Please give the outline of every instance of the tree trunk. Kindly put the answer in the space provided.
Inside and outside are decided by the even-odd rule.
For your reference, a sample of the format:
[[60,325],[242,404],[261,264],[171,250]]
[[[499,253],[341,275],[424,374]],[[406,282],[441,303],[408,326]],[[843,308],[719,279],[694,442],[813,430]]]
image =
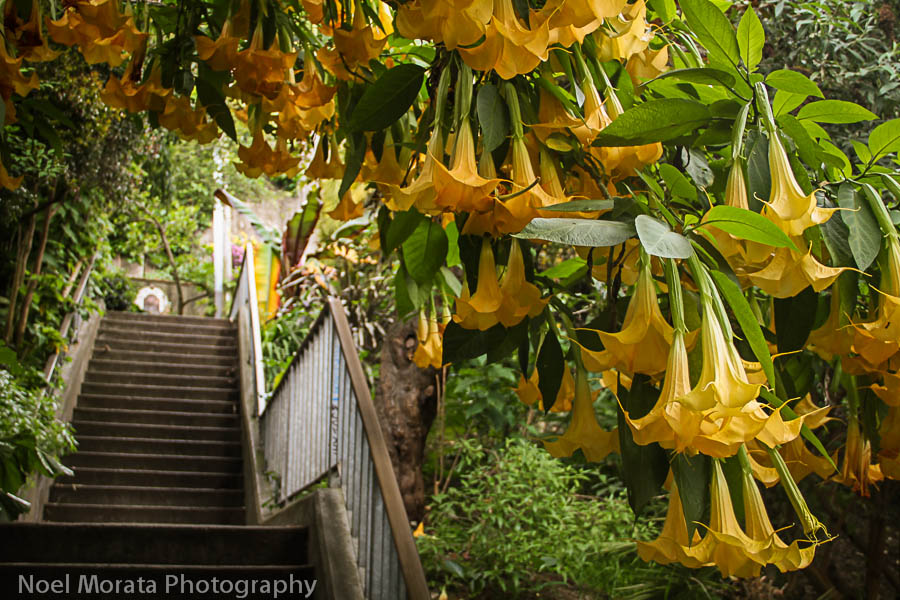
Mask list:
[[17,347],[21,350],[27,325],[30,308],[34,294],[36,290],[42,270],[43,261],[49,234],[49,229],[51,220],[56,211],[56,205],[51,204],[47,206],[40,242],[35,260],[34,269],[23,300],[21,314],[16,329],[15,338]]
[[166,253],[167,258],[170,264],[177,294],[177,314],[182,316],[185,304],[183,292],[176,262],[167,238],[166,229],[161,222],[150,215],[150,221],[154,224],[158,231]]
[[18,242],[16,268],[10,289],[7,319],[4,337],[4,342],[9,345],[13,338],[18,295],[24,281],[28,258],[31,251],[36,223],[35,215],[32,213],[28,218],[27,225],[23,228],[20,222],[18,229]]
[[422,471],[424,460],[426,439],[436,414],[437,386],[439,382],[438,372],[432,368],[420,369],[412,361],[412,356],[418,344],[414,321],[403,323],[396,323],[389,328],[382,348],[380,374],[375,394],[375,404],[391,458],[409,520],[418,523],[424,518],[425,486]]

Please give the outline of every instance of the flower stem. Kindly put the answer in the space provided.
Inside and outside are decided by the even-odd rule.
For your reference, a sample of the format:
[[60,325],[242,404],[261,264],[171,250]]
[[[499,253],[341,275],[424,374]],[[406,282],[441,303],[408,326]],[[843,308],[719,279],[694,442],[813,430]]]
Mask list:
[[830,537],[824,525],[813,515],[780,453],[775,449],[762,444],[766,448],[773,465],[778,473],[782,485],[797,515],[800,519],[804,532],[811,540],[816,540],[816,532],[821,529]]

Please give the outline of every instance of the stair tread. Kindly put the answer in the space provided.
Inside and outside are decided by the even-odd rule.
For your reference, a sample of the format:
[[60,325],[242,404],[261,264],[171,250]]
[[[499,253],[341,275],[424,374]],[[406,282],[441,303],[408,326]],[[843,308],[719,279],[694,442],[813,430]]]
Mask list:
[[[112,367],[118,367],[123,371],[143,373],[142,368],[150,366],[161,369],[170,368],[175,369],[186,366],[182,363],[148,363],[140,361],[125,360],[121,360],[109,358],[96,358],[91,361],[89,368],[94,365],[98,365]],[[206,367],[206,368],[222,370],[237,370],[233,367],[223,366],[217,367]]]
[[225,493],[231,495],[238,493],[243,494],[243,488],[202,488],[167,486],[143,486],[96,484],[70,483],[54,482],[54,487],[77,490],[106,490],[173,493],[178,492],[203,493],[203,494],[220,493]]
[[[124,413],[128,415],[164,416],[179,417],[207,417],[220,419],[224,418],[237,420],[240,416],[234,412],[233,414],[212,412],[161,410],[132,408],[125,406],[120,408],[98,407],[76,407],[77,411],[96,413],[99,415],[107,414],[112,415]],[[142,424],[140,422],[129,424]],[[149,425],[155,425],[152,423],[146,423]]]
[[182,315],[160,314],[141,312],[119,311],[108,310],[103,317],[112,317],[123,318],[131,320],[155,320],[166,321],[164,320],[191,322],[189,321],[216,323],[229,324],[234,325],[228,318],[220,317],[206,317],[187,315]]
[[[76,419],[71,422],[76,431],[76,438],[78,438],[77,434],[78,428],[87,425],[110,427],[133,428],[152,428],[186,432],[197,431],[215,432],[215,431],[231,433],[240,430],[240,425],[228,426],[206,426],[159,424],[151,423],[136,423],[109,421],[96,421],[81,419]],[[189,440],[192,441],[205,441],[213,443],[239,443],[214,440]],[[118,439],[122,437],[134,437],[132,436],[81,436],[84,437],[114,437]],[[175,438],[147,438],[150,439],[160,439],[178,441],[188,441]]]
[[165,389],[178,390],[186,392],[231,392],[235,391],[233,386],[226,388],[222,388],[198,386],[172,386],[162,385],[140,384],[105,383],[103,382],[87,382],[83,385],[96,386],[106,386],[118,388],[122,388],[129,390],[139,389],[156,391]]
[[90,399],[115,400],[132,401],[163,401],[189,403],[222,405],[237,406],[236,401],[232,400],[195,399],[187,398],[175,398],[163,396],[127,396],[115,394],[83,393],[79,395],[79,401],[83,398]]
[[[121,377],[125,376],[148,377],[157,377],[163,379],[183,380],[189,382],[199,379],[208,380],[221,380],[226,387],[233,387],[236,383],[236,376],[198,375],[183,375],[175,373],[171,374],[146,373],[140,372],[123,370],[117,371],[109,371],[97,369],[88,369],[87,374],[92,377]],[[133,385],[143,385],[141,384],[130,384]]]
[[[119,457],[124,456],[132,459],[145,458],[160,458],[171,459],[174,457],[187,460],[202,459],[210,459],[221,460],[226,459],[232,461],[239,461],[242,459],[237,456],[220,456],[179,454],[177,455],[161,453],[152,453],[140,452],[136,453],[128,452],[110,452],[86,450],[79,450],[77,453],[68,455],[66,458],[79,455],[86,456],[114,456]],[[136,439],[134,438],[108,438],[113,440],[130,439]],[[149,440],[153,442],[159,440]],[[163,440],[166,441],[175,441],[173,440]]]

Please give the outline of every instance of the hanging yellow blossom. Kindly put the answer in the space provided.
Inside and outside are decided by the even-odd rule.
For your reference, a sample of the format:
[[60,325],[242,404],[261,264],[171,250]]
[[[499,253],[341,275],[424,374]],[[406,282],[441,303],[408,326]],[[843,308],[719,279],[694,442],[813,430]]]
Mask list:
[[586,459],[591,462],[598,462],[603,460],[609,453],[618,451],[618,434],[616,430],[609,432],[602,429],[597,421],[593,406],[591,392],[586,370],[580,365],[576,367],[574,401],[570,421],[565,433],[554,441],[545,441],[544,446],[551,455],[558,458],[571,456],[575,450],[581,449]]

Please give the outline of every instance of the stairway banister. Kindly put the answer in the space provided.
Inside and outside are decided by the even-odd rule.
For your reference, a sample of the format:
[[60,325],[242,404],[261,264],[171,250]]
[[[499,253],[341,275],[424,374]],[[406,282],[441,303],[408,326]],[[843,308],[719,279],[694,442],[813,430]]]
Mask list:
[[[82,274],[74,294],[73,299],[76,309],[65,316],[61,324],[59,332],[61,339],[66,339],[70,328],[77,314],[77,310],[83,302],[86,295],[88,285],[97,256],[95,253],[86,268]],[[44,369],[44,377],[45,381],[51,381],[54,372],[58,363],[61,352],[57,349],[50,357],[47,362]]]
[[249,315],[252,352],[252,362],[254,381],[255,405],[254,409],[257,415],[263,413],[266,405],[265,378],[263,366],[261,331],[255,276],[255,268],[253,246],[248,242],[245,246],[243,259],[237,285],[229,314],[229,319],[236,324],[242,303],[247,306]]
[[410,527],[407,515],[369,387],[361,364],[343,306],[338,298],[331,297],[328,301],[329,312],[334,321],[344,357],[348,368],[371,453],[398,555],[409,598],[413,600],[424,600],[430,597],[424,572]]

